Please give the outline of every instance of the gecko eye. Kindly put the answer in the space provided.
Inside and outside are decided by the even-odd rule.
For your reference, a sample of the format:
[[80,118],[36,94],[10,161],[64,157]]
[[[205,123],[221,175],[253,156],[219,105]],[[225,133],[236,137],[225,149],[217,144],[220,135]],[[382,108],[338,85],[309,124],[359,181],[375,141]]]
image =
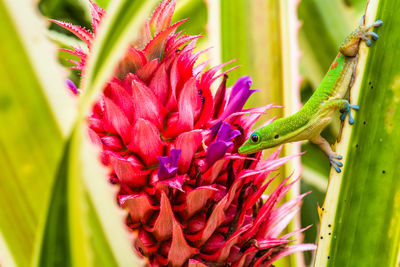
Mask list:
[[254,133],[253,133],[250,138],[253,143],[257,143],[259,141],[259,137],[258,134]]
[[277,139],[279,138],[279,135],[275,135],[274,138]]

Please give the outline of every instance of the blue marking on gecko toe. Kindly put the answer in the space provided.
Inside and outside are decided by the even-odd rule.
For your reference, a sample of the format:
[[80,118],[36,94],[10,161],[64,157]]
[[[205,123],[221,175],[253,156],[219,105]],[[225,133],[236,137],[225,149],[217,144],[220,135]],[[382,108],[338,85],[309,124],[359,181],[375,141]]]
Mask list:
[[335,165],[333,163],[332,165],[335,169],[337,173],[340,173],[341,171],[341,169]]
[[333,160],[332,158],[332,162],[334,162],[336,166],[337,165],[339,167],[343,167],[343,163],[337,160]]
[[331,167],[332,165],[335,169],[337,173],[340,173],[341,171],[340,167],[339,167],[334,163],[331,162]]
[[352,125],[354,124],[354,120],[350,112],[348,112],[349,118],[349,124]]
[[343,112],[340,117],[341,121],[344,121],[346,117],[347,113],[348,112]]
[[379,38],[378,34],[377,34],[374,32],[369,32],[369,34],[374,41],[375,41]]
[[357,105],[349,104],[350,108],[351,108],[355,110],[359,110],[361,108]]
[[344,121],[347,115],[348,115],[348,113],[351,118],[350,108],[350,104],[346,104],[343,112],[341,116],[340,117],[341,120]]
[[372,24],[373,25],[371,26],[378,27],[382,26],[383,22],[382,20],[378,20],[376,21]]
[[379,37],[378,34],[377,34],[374,32],[367,32],[363,34],[362,33],[361,38],[364,39],[367,43],[367,45],[372,43],[370,39],[369,38],[369,37],[373,39],[372,40],[376,41]]

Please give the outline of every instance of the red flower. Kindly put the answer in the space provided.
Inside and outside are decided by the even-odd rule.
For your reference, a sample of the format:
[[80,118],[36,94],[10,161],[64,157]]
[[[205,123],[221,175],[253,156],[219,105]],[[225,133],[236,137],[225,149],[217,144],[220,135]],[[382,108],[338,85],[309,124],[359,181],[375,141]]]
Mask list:
[[[223,74],[216,75],[223,65],[204,71],[205,63],[194,66],[201,52],[193,53],[198,36],[187,36],[175,31],[184,21],[169,26],[176,2],[167,0],[161,3],[143,29],[141,39],[135,42],[136,46],[131,46],[115,72],[115,77],[107,83],[101,98],[95,106],[89,119],[91,138],[103,148],[102,160],[105,165],[110,166],[110,181],[120,187],[118,198],[119,204],[128,211],[127,226],[138,234],[135,243],[136,250],[148,259],[149,265],[194,266],[268,266],[277,259],[296,251],[315,249],[312,244],[290,245],[288,239],[292,234],[279,236],[299,208],[303,195],[280,206],[276,206],[294,182],[285,185],[286,180],[278,186],[272,194],[263,200],[262,195],[273,179],[268,175],[294,156],[278,159],[279,149],[263,162],[261,152],[249,158],[237,155],[237,149],[248,136],[250,129],[262,113],[274,106],[243,110],[246,100],[257,90],[251,90],[252,79],[247,76],[240,78],[232,88],[230,95],[226,93],[226,74],[214,97],[210,89],[211,84]],[[79,36],[90,47],[104,11],[92,2],[93,32],[62,22],[55,22]],[[80,47],[67,51],[79,57],[76,68],[84,71],[87,55]],[[69,82],[71,90],[78,92],[75,86]]]

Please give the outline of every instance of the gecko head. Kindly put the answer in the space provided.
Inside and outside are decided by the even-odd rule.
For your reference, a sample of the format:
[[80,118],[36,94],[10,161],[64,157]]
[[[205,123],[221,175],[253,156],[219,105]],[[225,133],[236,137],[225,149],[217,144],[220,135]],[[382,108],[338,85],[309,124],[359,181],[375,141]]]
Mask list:
[[254,131],[250,136],[248,140],[239,148],[238,152],[241,154],[251,154],[265,149],[274,147],[283,143],[288,138],[285,138],[286,134],[286,127],[282,127],[282,120],[276,120],[270,124],[263,127]]

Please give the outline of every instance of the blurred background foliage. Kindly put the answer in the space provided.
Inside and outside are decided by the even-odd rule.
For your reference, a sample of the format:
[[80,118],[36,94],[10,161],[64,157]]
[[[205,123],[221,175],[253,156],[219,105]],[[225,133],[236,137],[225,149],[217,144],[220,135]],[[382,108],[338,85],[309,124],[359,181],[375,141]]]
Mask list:
[[[251,98],[248,106],[259,106],[271,103],[285,106],[285,109],[280,109],[262,118],[263,122],[275,116],[281,116],[296,111],[298,107],[289,105],[294,95],[298,94],[302,103],[307,100],[318,85],[337,53],[340,43],[351,30],[357,26],[368,0],[332,0],[328,1],[314,0],[289,1],[267,0],[179,0],[174,18],[175,21],[185,18],[191,19],[180,29],[190,34],[199,34],[203,35],[198,44],[199,48],[214,47],[210,52],[212,62],[223,62],[238,58],[237,64],[242,66],[230,74],[230,84],[243,75],[251,75],[254,80],[253,87],[261,89],[262,93],[256,98]],[[303,143],[300,151],[308,151],[300,158],[303,169],[300,192],[313,192],[305,198],[301,214],[301,226],[313,225],[313,227],[305,232],[305,242],[316,243],[319,221],[316,204],[322,205],[327,186],[330,167],[324,154],[313,144]],[[38,10],[46,17],[69,22],[89,28],[90,20],[87,0],[41,0],[37,2]],[[79,41],[61,28],[49,23],[49,37],[61,47],[67,47]],[[295,29],[297,42],[290,44],[298,50],[300,57],[289,61],[285,58],[287,50],[284,46],[288,26]],[[334,143],[339,129],[339,121],[334,121],[323,133],[330,143]],[[289,64],[297,65],[300,76],[292,76],[293,81],[289,85],[296,84],[288,91],[283,90],[290,68]],[[286,11],[289,6],[297,10],[298,23],[285,24],[292,19]],[[59,52],[59,60],[62,65],[69,66],[68,59],[75,59],[65,52]],[[101,7],[106,8],[111,0],[96,0]],[[77,73],[71,70],[69,75],[72,80],[79,81]],[[309,251],[304,260],[311,264],[312,256]],[[217,35],[221,39],[214,39]],[[214,17],[216,13],[220,17]],[[290,175],[290,171],[284,174]]]
[[[284,66],[282,42],[284,17],[282,1],[272,0],[220,0],[219,6],[220,18],[210,18],[209,12],[217,0],[179,0],[174,17],[175,21],[186,18],[190,18],[181,29],[189,34],[203,35],[198,44],[199,48],[213,47],[210,53],[212,62],[225,62],[235,58],[240,68],[230,73],[229,86],[241,75],[251,75],[254,81],[253,86],[262,90],[261,96],[249,99],[248,106],[258,106],[273,102],[286,107],[286,114],[281,108],[262,118],[261,124],[274,116],[281,116],[297,111],[296,107],[285,106],[285,100],[292,97],[283,91],[283,71],[290,66]],[[289,25],[296,27],[298,44],[300,55],[298,67],[302,79],[296,82],[298,86],[288,93],[299,94],[301,102],[305,103],[318,85],[338,51],[339,45],[349,32],[357,26],[368,0],[335,0],[329,1],[309,0],[289,1],[288,5],[296,5],[299,25]],[[315,144],[303,143],[300,150],[308,152],[301,157],[303,169],[300,192],[313,192],[305,198],[301,214],[301,226],[314,225],[305,233],[304,242],[316,243],[319,221],[316,204],[322,205],[325,195],[330,167],[324,154]],[[44,16],[90,27],[90,17],[87,0],[41,0],[37,5]],[[77,42],[69,33],[54,25],[50,25],[50,37],[64,47]],[[339,129],[339,122],[337,119],[322,134],[330,143],[334,143]],[[68,59],[72,56],[64,52],[59,52],[60,63],[69,67]],[[111,0],[97,0],[96,2],[105,9]],[[311,252],[306,252],[305,261],[310,264],[312,257]],[[220,40],[212,39],[213,30],[220,34]],[[75,71],[71,70],[71,78],[75,81],[79,80]]]

